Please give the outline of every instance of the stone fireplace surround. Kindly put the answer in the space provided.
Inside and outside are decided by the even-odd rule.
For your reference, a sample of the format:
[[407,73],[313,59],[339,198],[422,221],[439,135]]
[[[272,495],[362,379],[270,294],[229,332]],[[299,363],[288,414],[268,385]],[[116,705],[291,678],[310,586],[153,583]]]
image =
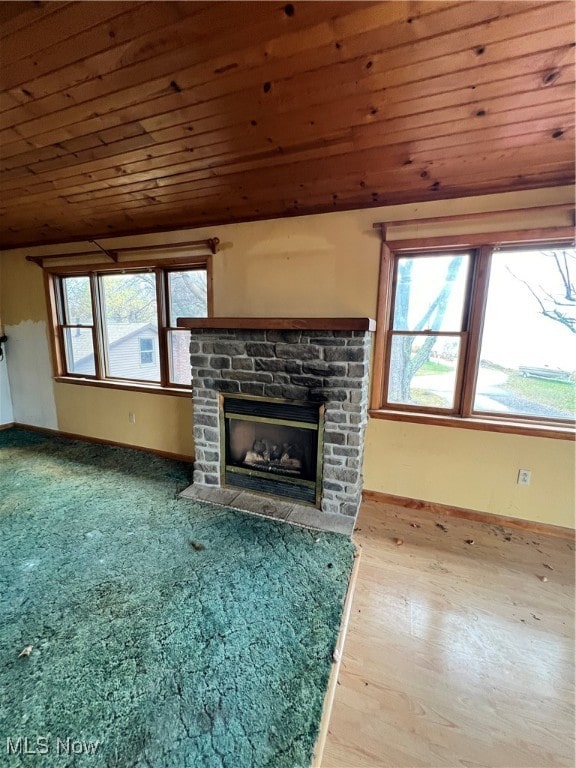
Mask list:
[[[310,527],[351,534],[361,501],[364,434],[367,420],[371,335],[375,322],[368,318],[178,318],[178,326],[192,331],[190,347],[193,390],[194,436],[196,453],[193,485],[183,492],[183,496],[224,505]],[[288,401],[311,401],[325,404],[322,487],[320,508],[221,485],[220,393],[276,398]]]

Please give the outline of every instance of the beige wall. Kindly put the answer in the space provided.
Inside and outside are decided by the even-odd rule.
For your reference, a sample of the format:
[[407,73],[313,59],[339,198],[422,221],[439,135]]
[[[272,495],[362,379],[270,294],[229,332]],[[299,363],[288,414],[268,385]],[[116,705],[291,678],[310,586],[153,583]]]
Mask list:
[[[0,361],[0,426],[12,423],[14,419],[13,414],[13,409],[7,369],[7,360],[5,355],[4,359]],[[2,260],[0,258],[0,336],[4,335],[4,331],[2,305],[2,292],[3,270]]]
[[[365,487],[371,490],[476,510],[574,528],[575,494],[574,490],[575,444],[568,441],[419,424],[387,421],[373,419],[369,422],[366,439],[364,469]],[[531,485],[522,487],[516,483],[519,468],[532,470]]]
[[[146,393],[96,387],[87,387],[70,384],[57,383],[56,388],[56,399],[59,429],[65,432],[84,435],[186,456],[193,456],[192,419],[192,398]],[[134,413],[135,423],[129,423],[128,413]]]
[[[214,262],[214,313],[221,316],[372,316],[376,314],[380,240],[373,222],[462,213],[571,202],[573,193],[570,187],[392,207],[223,226],[193,231],[192,238],[218,236],[222,243]],[[566,526],[574,525],[574,442],[378,420],[369,422],[364,469],[366,489]],[[48,373],[40,372],[45,387],[51,386],[60,430],[182,454],[192,454],[190,402],[182,398],[47,382]],[[6,323],[15,326],[30,320],[42,324],[46,344],[46,316],[41,269],[24,261],[23,251],[4,254],[2,305]],[[569,223],[569,212],[550,218],[549,214],[532,214],[520,222],[517,216],[495,217],[493,229]],[[178,232],[110,241],[110,246],[172,242],[191,236]],[[397,229],[397,237],[447,233],[447,225],[410,226]],[[449,232],[477,231],[487,225],[473,220],[452,225]],[[527,487],[518,487],[515,478],[520,467],[532,470],[532,484]],[[14,418],[26,422],[26,406],[21,404]],[[128,424],[128,412],[136,413],[136,424]]]

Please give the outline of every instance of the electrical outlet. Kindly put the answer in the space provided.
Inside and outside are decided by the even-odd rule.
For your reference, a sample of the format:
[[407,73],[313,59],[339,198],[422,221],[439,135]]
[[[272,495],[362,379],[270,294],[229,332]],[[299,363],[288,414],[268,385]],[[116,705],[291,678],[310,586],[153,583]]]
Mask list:
[[134,412],[129,412],[128,415],[128,419],[129,423],[134,424],[136,423],[136,416]]
[[520,485],[529,485],[531,480],[531,471],[526,469],[521,469],[518,471],[517,484]]

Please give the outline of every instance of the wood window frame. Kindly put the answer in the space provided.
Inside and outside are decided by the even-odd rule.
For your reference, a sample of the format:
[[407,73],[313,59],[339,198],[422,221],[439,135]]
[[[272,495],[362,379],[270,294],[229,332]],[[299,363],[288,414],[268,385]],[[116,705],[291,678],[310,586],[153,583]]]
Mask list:
[[[491,260],[495,251],[503,250],[574,246],[573,230],[563,228],[538,232],[520,232],[451,237],[440,237],[382,242],[378,292],[378,304],[370,410],[371,418],[489,431],[530,435],[571,440],[575,439],[574,422],[523,415],[473,411],[473,405],[488,292]],[[461,353],[457,375],[455,406],[451,409],[388,403],[387,397],[393,314],[394,310],[396,264],[402,256],[421,256],[455,252],[471,254],[471,266],[462,337],[462,342],[465,346]]]
[[[127,391],[140,391],[190,397],[191,384],[186,385],[170,382],[170,371],[168,341],[170,331],[183,332],[174,322],[169,326],[169,273],[193,270],[205,270],[207,278],[207,317],[213,316],[212,255],[168,258],[161,261],[136,260],[119,263],[81,264],[43,267],[46,297],[49,317],[49,331],[54,377],[57,382],[117,389]],[[103,275],[118,274],[127,274],[131,272],[149,272],[155,275],[156,300],[158,324],[158,347],[157,352],[160,370],[160,382],[154,382],[136,379],[116,378],[105,375],[107,351],[103,336],[104,331],[100,279]],[[77,374],[67,370],[64,331],[67,327],[76,327],[63,322],[63,307],[62,278],[89,276],[93,318],[92,332],[95,355],[95,374]]]

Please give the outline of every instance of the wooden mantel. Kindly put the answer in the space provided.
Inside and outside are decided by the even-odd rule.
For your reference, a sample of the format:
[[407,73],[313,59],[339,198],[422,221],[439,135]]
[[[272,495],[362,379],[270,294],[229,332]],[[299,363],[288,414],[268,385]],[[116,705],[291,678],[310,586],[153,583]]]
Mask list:
[[343,317],[323,318],[319,317],[301,318],[269,318],[247,317],[219,317],[215,318],[177,318],[177,327],[189,329],[202,329],[225,330],[239,329],[260,330],[293,330],[356,331],[374,331],[376,325],[374,319],[363,317],[355,317],[349,318]]

